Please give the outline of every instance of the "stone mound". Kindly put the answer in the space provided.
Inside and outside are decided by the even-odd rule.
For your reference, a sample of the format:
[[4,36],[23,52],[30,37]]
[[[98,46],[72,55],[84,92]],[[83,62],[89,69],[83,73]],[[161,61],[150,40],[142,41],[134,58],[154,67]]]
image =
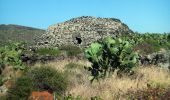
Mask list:
[[105,38],[103,37],[111,36],[113,37],[122,35],[123,34],[130,34],[134,32],[130,30],[126,24],[122,23],[119,19],[111,18],[99,18],[88,16],[81,16],[83,17],[74,18],[65,22],[49,26],[45,34],[44,34],[38,39],[37,44],[38,47],[44,46],[47,47],[49,46],[56,47],[64,45],[75,45],[79,47],[86,47],[93,42]]

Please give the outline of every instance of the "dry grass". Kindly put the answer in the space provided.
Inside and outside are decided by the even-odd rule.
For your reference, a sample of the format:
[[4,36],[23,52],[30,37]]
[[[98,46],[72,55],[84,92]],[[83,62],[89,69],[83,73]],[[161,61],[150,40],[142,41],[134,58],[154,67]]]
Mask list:
[[102,99],[107,100],[123,100],[127,98],[123,96],[123,95],[127,93],[129,90],[134,91],[139,90],[146,89],[148,84],[153,83],[158,83],[162,85],[163,86],[170,86],[170,73],[165,69],[154,66],[140,67],[138,67],[134,69],[135,73],[134,75],[130,77],[124,76],[121,78],[118,77],[115,72],[111,77],[110,77],[103,80],[99,80],[99,82],[95,82],[92,84],[89,82],[88,77],[88,72],[84,69],[79,67],[88,66],[90,66],[90,63],[87,61],[77,60],[73,60],[67,61],[69,60],[62,60],[64,61],[56,62],[51,62],[46,65],[48,65],[53,67],[57,69],[58,70],[65,72],[67,70],[65,67],[65,65],[71,62],[75,63],[80,65],[80,66],[68,72],[71,80],[70,88],[68,88],[67,93],[76,96],[80,95],[85,98],[88,99],[91,97],[96,96],[100,96]]
[[[91,63],[85,60],[69,59],[65,59],[65,60],[56,61],[50,62],[44,65],[50,66],[54,68],[59,71],[63,71],[62,72],[66,69],[64,67],[68,64],[72,62],[78,64],[82,65],[83,66],[90,66],[91,64]],[[38,67],[41,66],[43,65],[41,63],[36,63],[38,64],[33,65]]]

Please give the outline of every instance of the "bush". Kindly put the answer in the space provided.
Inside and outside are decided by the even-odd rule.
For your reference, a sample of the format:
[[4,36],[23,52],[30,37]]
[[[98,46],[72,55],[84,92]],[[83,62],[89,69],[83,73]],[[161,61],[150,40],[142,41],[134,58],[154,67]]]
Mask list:
[[66,89],[67,87],[67,79],[64,74],[59,72],[52,68],[50,67],[45,66],[41,67],[37,67],[30,70],[24,76],[17,78],[15,82],[13,87],[9,89],[8,94],[8,96],[7,96],[9,100],[27,100],[31,93],[31,92],[36,91],[47,91],[51,93],[55,92],[60,95],[62,95]]
[[23,43],[18,42],[16,43],[12,43],[4,47],[1,47],[0,50],[0,71],[2,71],[4,69],[5,65],[12,65],[14,69],[24,69],[25,67],[22,62],[21,58],[20,57],[23,52],[25,48],[25,44]]
[[61,53],[60,52],[58,48],[40,48],[36,50],[36,53],[40,55],[44,55],[53,56],[57,56]]
[[15,85],[11,88],[8,90],[7,100],[27,100],[30,94],[33,90],[34,88],[32,83],[33,83],[32,79],[30,77],[24,76],[19,78],[16,80],[16,81]]
[[35,68],[30,71],[29,73],[29,77],[31,77],[34,82],[34,88],[35,86],[38,90],[42,91],[46,90],[52,93],[53,92],[57,92],[58,94],[62,94],[67,88],[67,78],[64,74],[59,72],[52,68],[47,66],[45,66],[43,67]]
[[143,34],[136,34],[129,37],[128,35],[126,38],[131,41],[132,39],[132,41],[134,40],[135,42],[134,49],[139,51],[140,53],[140,54],[144,55],[142,54],[149,54],[151,53],[160,51],[162,48],[166,50],[170,48],[170,43],[168,38],[170,38],[170,35],[168,34],[162,34],[151,33],[147,33]]
[[169,43],[170,39],[170,32],[167,37],[167,40]]
[[134,49],[139,50],[141,54],[149,54],[160,51],[161,48],[165,48],[166,50],[167,46],[167,43],[164,43],[164,45],[161,45],[157,42],[159,41],[154,40],[150,39],[152,40],[146,40],[138,44],[134,47]]
[[81,53],[82,53],[82,52],[81,48],[77,47],[78,46],[68,45],[63,45],[65,46],[60,46],[59,49],[66,52],[67,56],[76,56]]
[[2,76],[4,75],[0,75],[0,85],[1,87],[4,83],[5,82],[10,78],[6,77]]
[[106,37],[101,43],[92,43],[89,48],[88,47],[85,51],[85,55],[87,59],[91,62],[92,62],[92,67],[89,67],[88,70],[92,72],[91,73],[92,76],[88,78],[92,81],[95,79],[99,79],[99,78],[107,76],[116,69],[119,69],[119,72],[128,72],[134,67],[137,62],[138,56],[138,54],[132,51],[132,45],[127,41],[123,40],[119,38],[118,39],[114,39],[110,37]]

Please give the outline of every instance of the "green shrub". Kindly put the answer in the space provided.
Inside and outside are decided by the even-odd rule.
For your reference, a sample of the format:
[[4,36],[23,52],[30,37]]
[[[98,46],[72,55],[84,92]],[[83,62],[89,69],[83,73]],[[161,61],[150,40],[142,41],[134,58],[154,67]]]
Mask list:
[[8,90],[7,100],[28,100],[28,98],[30,94],[33,90],[34,89],[33,84],[33,82],[31,78],[26,76],[21,76],[23,77],[18,78],[16,81],[14,86]]
[[107,76],[116,69],[119,69],[120,72],[128,72],[134,67],[137,62],[138,56],[138,54],[132,51],[132,45],[127,41],[123,40],[119,38],[118,39],[114,39],[110,37],[106,37],[101,43],[92,43],[89,48],[88,47],[85,51],[85,55],[87,59],[91,62],[92,62],[92,67],[89,67],[88,70],[92,72],[91,73],[92,76],[88,78],[92,81],[95,79],[99,79],[99,78]]
[[63,45],[65,46],[60,46],[59,49],[66,52],[67,56],[76,56],[81,53],[82,53],[82,52],[81,48],[77,47],[78,46],[68,45]]
[[134,48],[134,50],[138,50],[141,55],[145,54],[149,54],[151,53],[160,51],[162,48],[166,50],[170,48],[170,43],[168,37],[169,39],[169,34],[165,34],[153,33],[147,33],[143,34],[135,33],[137,34],[133,34],[129,36],[124,36],[123,35],[123,39],[125,37],[126,39],[127,40],[131,42],[133,42]]
[[29,71],[31,72],[28,73],[29,77],[31,77],[34,82],[34,87],[38,88],[37,89],[41,91],[46,90],[48,90],[50,92],[57,92],[58,94],[62,94],[67,88],[67,83],[68,85],[67,78],[63,73],[57,71],[53,68],[46,66],[42,66],[44,67],[35,68]]
[[60,52],[58,48],[40,48],[36,50],[36,53],[40,55],[44,55],[53,56],[57,56],[61,53]]
[[14,69],[24,69],[25,67],[22,62],[21,58],[20,57],[23,52],[25,48],[25,44],[21,42],[22,43],[18,42],[16,43],[12,43],[4,47],[1,47],[0,50],[0,67],[1,71],[2,71],[5,65],[9,65],[13,66]]
[[168,42],[170,42],[170,32],[167,37]]
[[2,86],[4,82],[5,82],[9,79],[11,79],[9,77],[5,77],[2,75],[0,75],[0,86]]
[[143,41],[145,42],[140,43],[135,46],[134,45],[134,50],[137,51],[138,50],[140,54],[145,55],[153,53],[160,50],[160,46],[159,45],[157,46],[153,44],[149,43],[151,42]]
[[9,99],[7,100],[27,100],[31,93],[31,92],[36,91],[48,91],[52,93],[54,92],[62,96],[64,92],[67,88],[67,84],[68,84],[67,78],[64,74],[59,72],[52,68],[50,67],[44,66],[42,67],[38,67],[31,69],[23,76],[20,77],[16,79],[16,80],[13,87],[9,89],[7,98]]

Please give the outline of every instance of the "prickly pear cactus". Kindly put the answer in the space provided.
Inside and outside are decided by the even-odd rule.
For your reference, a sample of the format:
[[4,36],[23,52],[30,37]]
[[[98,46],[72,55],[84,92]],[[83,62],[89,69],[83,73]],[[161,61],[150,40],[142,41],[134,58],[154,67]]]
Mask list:
[[95,78],[96,79],[102,78],[107,76],[116,69],[118,69],[121,71],[130,71],[132,67],[136,66],[135,65],[138,61],[138,55],[137,53],[132,51],[132,44],[129,42],[125,40],[119,39],[121,38],[116,39],[110,38],[112,37],[108,37],[104,39],[104,40],[99,43],[92,43],[85,51],[85,56],[92,64],[92,66],[87,69],[90,71],[91,71],[91,75],[89,78],[92,82]]
[[23,64],[21,59],[20,56],[22,53],[24,49],[24,43],[16,42],[18,43],[12,43],[7,46],[3,47],[0,48],[0,72],[4,69],[5,65],[12,65],[14,69],[24,69],[25,67]]

